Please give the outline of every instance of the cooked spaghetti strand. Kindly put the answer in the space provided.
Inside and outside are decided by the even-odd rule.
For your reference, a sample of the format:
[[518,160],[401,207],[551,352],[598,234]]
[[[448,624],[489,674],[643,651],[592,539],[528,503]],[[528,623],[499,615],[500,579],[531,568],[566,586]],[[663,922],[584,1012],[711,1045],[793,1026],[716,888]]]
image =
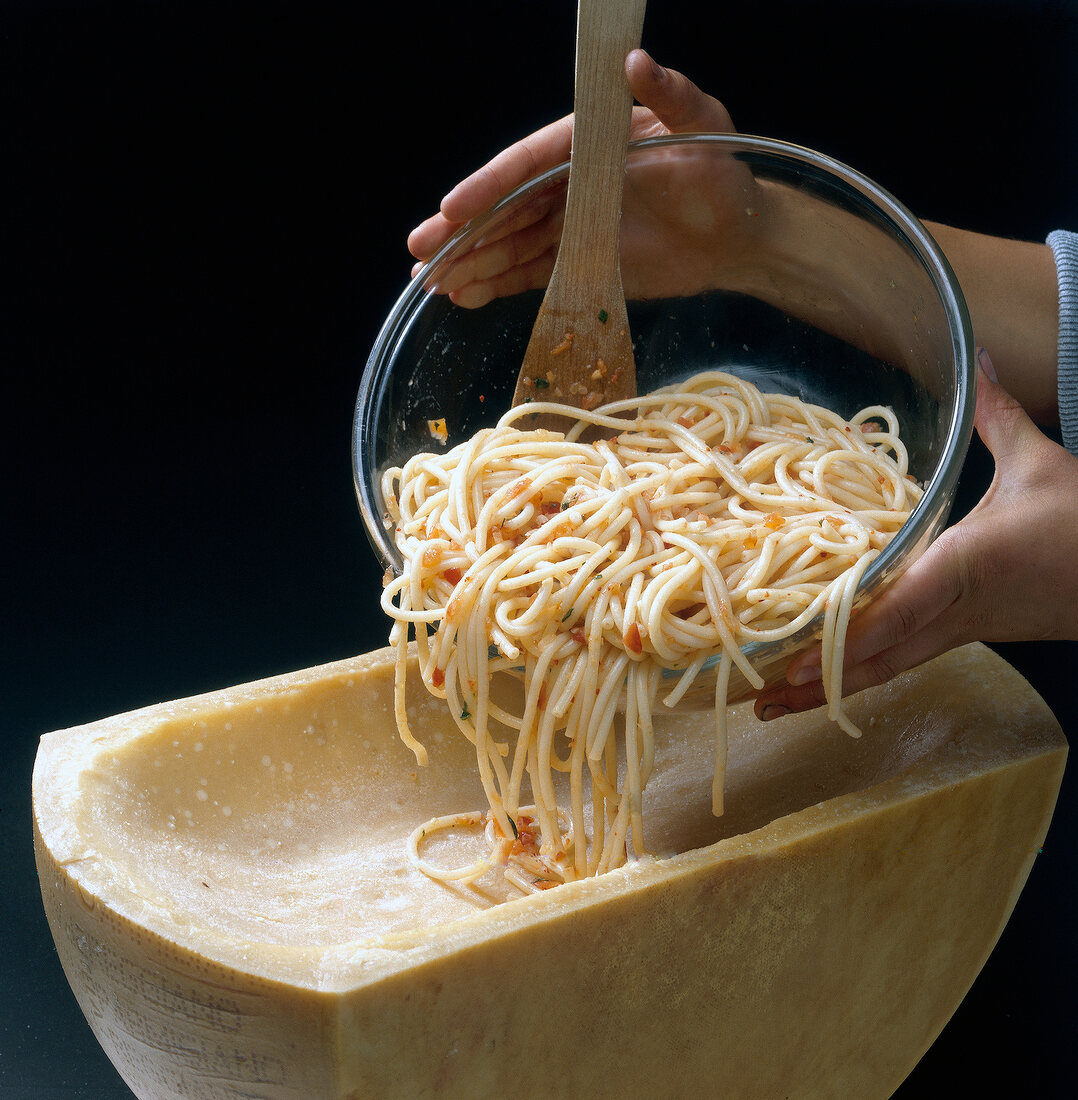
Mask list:
[[[892,410],[874,406],[849,419],[786,395],[768,394],[726,373],[706,372],[670,388],[587,412],[551,403],[530,403],[442,455],[421,454],[385,474],[383,486],[403,563],[403,574],[387,583],[381,604],[394,620],[389,643],[397,650],[395,708],[402,739],[425,764],[426,751],[409,730],[404,687],[409,632],[414,632],[421,676],[430,693],[448,701],[454,722],[474,745],[488,810],[430,821],[413,832],[409,847],[414,864],[431,877],[469,884],[497,866],[522,893],[608,870],[646,852],[644,791],[655,760],[652,712],[664,673],[679,677],[663,701],[675,706],[705,669],[717,663],[713,809],[722,813],[727,752],[726,702],[734,669],[755,689],[764,683],[743,647],[793,636],[822,617],[823,679],[830,718],[853,737],[860,734],[841,706],[844,637],[864,572],[901,527],[920,498]],[[489,855],[454,871],[432,867],[418,849],[427,835],[464,822],[485,822]],[[495,673],[515,674],[524,684],[521,713],[506,710],[489,690]],[[565,417],[565,433],[527,429],[534,411]],[[558,807],[554,775],[568,772],[568,807]],[[584,440],[589,427],[606,432],[595,443]],[[524,813],[525,788],[534,805]]]

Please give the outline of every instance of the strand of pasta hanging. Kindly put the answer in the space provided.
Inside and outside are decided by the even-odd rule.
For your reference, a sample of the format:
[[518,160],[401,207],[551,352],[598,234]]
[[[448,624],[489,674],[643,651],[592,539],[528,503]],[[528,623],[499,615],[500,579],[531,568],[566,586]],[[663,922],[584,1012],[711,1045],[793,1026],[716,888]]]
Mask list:
[[[428,692],[445,700],[459,730],[473,743],[488,809],[423,823],[411,837],[412,858],[431,877],[471,883],[497,866],[523,891],[603,872],[646,850],[642,796],[654,763],[652,712],[667,669],[679,671],[663,700],[673,706],[716,658],[714,811],[722,813],[726,747],[726,693],[734,667],[757,689],[763,684],[741,647],[788,637],[824,613],[823,665],[830,717],[852,735],[859,735],[841,707],[841,667],[845,634],[861,575],[905,521],[922,493],[907,471],[907,457],[892,410],[871,406],[850,419],[783,394],[766,394],[737,377],[711,371],[669,388],[587,413],[550,403],[524,405],[445,454],[419,454],[384,477],[383,487],[404,569],[386,585],[381,603],[394,620],[389,639],[396,652],[396,718],[402,739],[425,764],[426,752],[409,731],[405,693],[408,641],[413,633],[421,675]],[[467,867],[443,870],[426,863],[419,849],[425,836],[466,820],[486,826],[489,854]],[[505,671],[523,679],[523,705],[510,714],[491,695],[492,677]],[[564,414],[570,427],[564,434],[526,427],[533,412]],[[569,806],[558,806],[553,773],[569,773]],[[609,436],[591,441],[584,434],[596,427]]]

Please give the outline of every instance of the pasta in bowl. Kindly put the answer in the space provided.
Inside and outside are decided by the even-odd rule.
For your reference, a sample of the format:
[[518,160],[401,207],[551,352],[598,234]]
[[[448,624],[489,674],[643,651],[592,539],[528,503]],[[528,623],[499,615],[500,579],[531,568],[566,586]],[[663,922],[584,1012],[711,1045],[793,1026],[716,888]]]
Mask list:
[[[653,760],[651,708],[715,708],[714,810],[722,812],[726,705],[773,681],[795,650],[821,637],[831,717],[856,736],[841,707],[841,651],[849,614],[919,554],[945,522],[972,425],[972,339],[959,288],[930,236],[897,202],[865,178],[813,152],[762,139],[699,135],[640,143],[630,151],[622,232],[622,261],[641,397],[581,413],[537,379],[533,402],[506,409],[542,285],[465,310],[445,294],[496,263],[513,234],[551,220],[563,195],[564,168],[533,181],[456,236],[407,289],[376,342],[356,403],[356,487],[372,543],[388,569],[384,600],[400,665],[397,718],[402,737],[422,762],[425,749],[409,734],[403,670],[412,634],[428,691],[444,699],[460,731],[474,743],[489,808],[482,815],[489,851],[464,867],[426,869],[469,882],[499,865],[524,891],[600,872],[647,851],[640,807]],[[489,683],[500,673],[524,679],[521,708],[508,713],[493,700]],[[421,825],[412,840],[415,861],[428,830],[461,826],[461,820]],[[568,795],[555,795],[553,774],[569,775]]]

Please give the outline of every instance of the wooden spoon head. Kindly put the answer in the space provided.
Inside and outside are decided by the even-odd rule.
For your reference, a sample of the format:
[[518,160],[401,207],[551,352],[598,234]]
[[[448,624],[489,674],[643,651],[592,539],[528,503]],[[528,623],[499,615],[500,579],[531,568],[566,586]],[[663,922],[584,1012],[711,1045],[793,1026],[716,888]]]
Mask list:
[[[640,42],[646,0],[578,0],[575,116],[565,216],[556,262],[518,378],[513,405],[538,400],[554,401],[586,410],[636,395],[636,371],[620,273],[619,236],[625,162],[633,99],[625,78],[624,64],[628,52]],[[556,417],[552,423],[539,423],[543,427],[566,429],[565,417]]]
[[[593,295],[588,310],[562,308],[545,301],[540,310],[517,382],[513,405],[531,402],[557,402],[589,411],[610,402],[636,396],[636,372],[631,338],[622,291],[619,286],[615,295],[601,300]],[[540,414],[533,425],[564,431],[568,426],[565,417]]]

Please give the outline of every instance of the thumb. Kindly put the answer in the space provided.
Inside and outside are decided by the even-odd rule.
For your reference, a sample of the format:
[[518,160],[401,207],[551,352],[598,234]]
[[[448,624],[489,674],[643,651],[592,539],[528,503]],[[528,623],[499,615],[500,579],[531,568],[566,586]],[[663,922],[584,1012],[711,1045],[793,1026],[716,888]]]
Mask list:
[[636,100],[651,111],[670,134],[708,131],[736,132],[731,116],[719,101],[705,93],[683,74],[659,65],[643,49],[635,49],[628,54],[625,67],[628,84]]
[[998,383],[990,355],[981,347],[978,351],[978,362],[981,369],[978,381],[974,422],[978,434],[992,455],[997,467],[1008,463],[1042,438],[1040,432],[1019,403]]

